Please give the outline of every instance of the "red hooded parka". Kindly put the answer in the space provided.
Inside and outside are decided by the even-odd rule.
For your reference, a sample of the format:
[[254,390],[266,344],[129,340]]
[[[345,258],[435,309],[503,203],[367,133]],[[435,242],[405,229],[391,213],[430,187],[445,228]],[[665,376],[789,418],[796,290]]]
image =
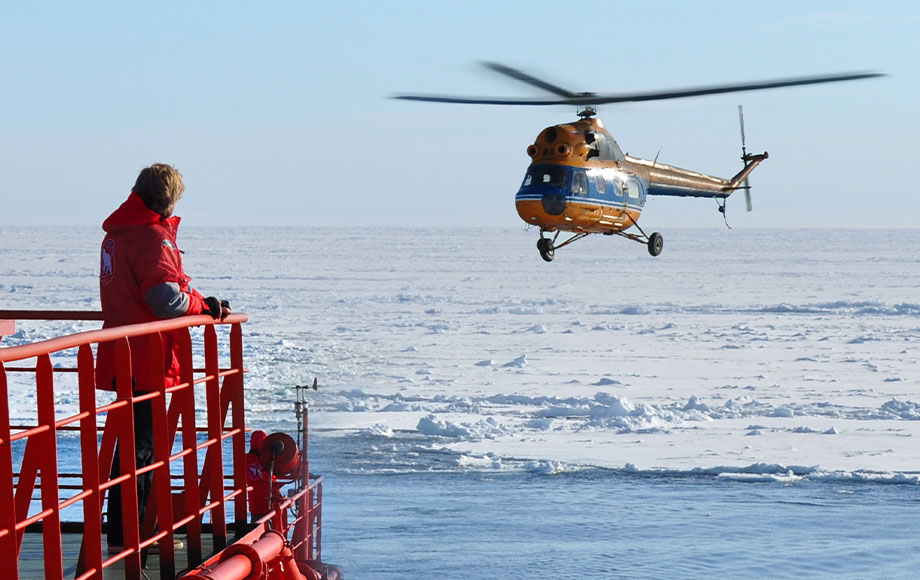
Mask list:
[[[107,234],[102,242],[100,273],[100,295],[104,321],[103,328],[147,322],[187,315],[201,314],[204,306],[203,295],[189,287],[190,278],[184,272],[176,238],[180,217],[174,216],[165,218],[148,208],[137,194],[132,192],[126,201],[105,220],[102,227]],[[135,389],[141,391],[152,390],[149,383],[150,369],[147,355],[148,339],[143,337],[129,339]],[[114,390],[115,370],[115,343],[100,343],[97,356],[96,385],[99,389]],[[166,387],[173,386],[179,382],[179,366],[175,332],[162,333],[165,359]]]

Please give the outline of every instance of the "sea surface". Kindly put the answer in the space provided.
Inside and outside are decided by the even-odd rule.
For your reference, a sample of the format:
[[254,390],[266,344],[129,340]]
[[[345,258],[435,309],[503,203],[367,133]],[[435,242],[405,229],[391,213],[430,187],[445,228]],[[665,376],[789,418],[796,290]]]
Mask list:
[[[330,228],[183,228],[178,239],[194,287],[226,299],[251,318],[244,328],[248,420],[253,428],[292,431],[294,387],[318,380],[319,390],[310,392],[311,472],[325,474],[323,555],[353,579],[490,578],[913,578],[920,567],[920,347],[920,256],[920,231],[664,229],[665,252],[653,259],[642,245],[598,235],[559,250],[550,265],[539,259],[536,231],[517,228],[339,230]],[[0,309],[96,309],[100,229],[0,227]],[[92,324],[70,323],[57,327],[25,322],[1,344],[14,345],[90,328]],[[13,418],[29,419],[34,396],[14,384]],[[62,380],[56,395],[61,406],[75,401],[73,386]]]
[[314,468],[325,473],[324,550],[327,560],[343,566],[348,578],[386,579],[425,578],[596,578],[600,579],[749,578],[917,578],[920,490],[915,486],[833,481],[786,484],[768,481],[741,482],[702,475],[674,474],[665,475],[631,474],[595,468],[559,474],[471,471],[354,472],[360,461],[349,440],[317,436],[312,439]]

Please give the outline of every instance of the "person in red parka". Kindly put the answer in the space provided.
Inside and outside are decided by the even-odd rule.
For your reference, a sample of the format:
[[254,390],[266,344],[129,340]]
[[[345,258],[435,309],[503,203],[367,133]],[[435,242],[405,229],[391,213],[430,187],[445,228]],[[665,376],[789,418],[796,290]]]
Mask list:
[[264,469],[261,458],[261,447],[266,438],[266,433],[261,430],[254,430],[250,437],[250,449],[246,456],[247,462],[247,485],[253,488],[248,494],[248,503],[252,524],[263,517],[270,511],[270,499],[272,492],[272,487],[269,481],[269,472]]
[[[172,214],[184,190],[181,173],[167,164],[154,164],[141,171],[129,196],[102,224],[106,234],[102,243],[100,270],[100,296],[105,328],[192,315],[206,314],[216,319],[232,313],[229,304],[214,297],[205,297],[189,286],[190,279],[184,272],[176,238],[180,218]],[[140,468],[153,463],[153,424],[150,400],[133,404],[136,465]],[[150,384],[150,366],[147,337],[130,338],[132,389],[136,394],[152,390],[156,387]],[[121,485],[110,488],[107,508],[109,552],[117,552],[123,549]],[[115,344],[99,343],[96,364],[96,385],[99,389],[116,390]],[[179,383],[178,343],[175,332],[161,333],[163,342],[165,381],[167,388]],[[138,499],[140,522],[143,517],[149,495],[152,473],[138,477]],[[119,476],[119,450],[117,444],[111,472],[112,477]]]

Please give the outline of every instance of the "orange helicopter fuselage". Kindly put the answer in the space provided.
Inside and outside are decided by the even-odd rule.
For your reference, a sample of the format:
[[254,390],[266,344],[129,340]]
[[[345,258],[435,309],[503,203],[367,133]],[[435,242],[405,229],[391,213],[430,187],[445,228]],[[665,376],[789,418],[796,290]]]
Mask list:
[[599,119],[588,116],[571,123],[552,126],[544,129],[526,150],[532,161],[516,197],[516,208],[522,220],[545,231],[566,231],[578,233],[616,233],[635,226],[648,195],[726,198],[734,191],[756,163],[747,163],[745,170],[729,180],[625,155]]

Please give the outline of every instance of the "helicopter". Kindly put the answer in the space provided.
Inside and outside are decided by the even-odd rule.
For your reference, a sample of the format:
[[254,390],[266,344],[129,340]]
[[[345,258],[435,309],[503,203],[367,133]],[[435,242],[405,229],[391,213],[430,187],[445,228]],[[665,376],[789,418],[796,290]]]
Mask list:
[[[745,143],[743,109],[738,106],[742,146],[742,170],[726,179],[661,163],[624,154],[597,114],[597,106],[614,103],[650,101],[775,88],[866,79],[885,75],[875,72],[860,72],[771,80],[729,85],[707,86],[636,94],[599,94],[591,92],[574,92],[503,64],[483,61],[486,68],[555,95],[548,98],[486,98],[430,95],[396,95],[396,99],[416,101],[465,104],[526,106],[576,105],[578,120],[544,128],[525,150],[531,161],[515,199],[518,214],[528,225],[539,227],[538,250],[544,261],[552,262],[556,250],[592,234],[614,235],[645,244],[651,256],[658,256],[663,248],[663,237],[657,231],[647,235],[637,222],[648,196],[677,196],[715,199],[724,217],[727,198],[736,191],[744,190],[746,210],[752,210],[749,176],[758,165],[769,157],[768,153],[749,154]],[[557,244],[561,232],[571,233],[570,237]]]

